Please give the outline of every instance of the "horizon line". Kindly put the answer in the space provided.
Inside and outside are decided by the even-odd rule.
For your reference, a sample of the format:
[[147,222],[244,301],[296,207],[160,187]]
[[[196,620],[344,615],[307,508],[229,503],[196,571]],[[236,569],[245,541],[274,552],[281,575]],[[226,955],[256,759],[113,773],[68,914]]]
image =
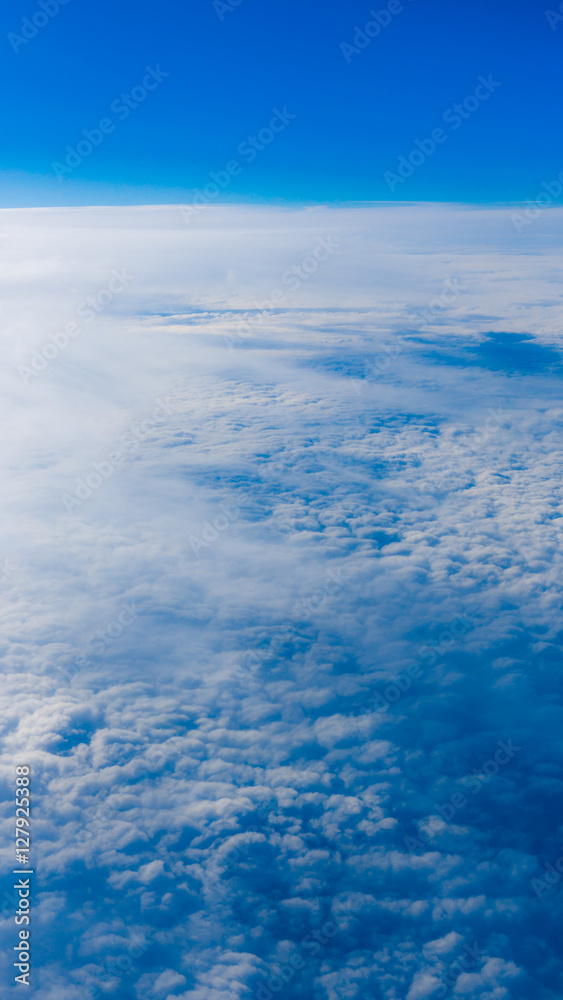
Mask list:
[[[216,200],[203,204],[191,201],[149,202],[97,203],[0,205],[0,211],[8,212],[17,211],[57,211],[79,209],[159,209],[166,208],[206,210],[232,208],[293,210],[322,209],[362,209],[380,207],[407,207],[432,206],[438,208],[493,209],[529,208],[531,199],[524,201],[446,201],[434,199],[392,200],[385,199],[371,200],[352,200],[348,200],[313,202],[315,201],[220,201]],[[541,205],[541,209],[562,209],[563,203],[554,203]]]

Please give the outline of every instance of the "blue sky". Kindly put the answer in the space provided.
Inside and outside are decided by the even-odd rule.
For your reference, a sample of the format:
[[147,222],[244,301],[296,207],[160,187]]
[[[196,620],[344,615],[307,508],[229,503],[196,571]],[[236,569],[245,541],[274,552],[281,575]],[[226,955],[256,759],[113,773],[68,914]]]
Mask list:
[[[267,126],[275,107],[296,116],[227,187],[220,197],[242,201],[339,202],[389,199],[481,202],[522,201],[535,197],[541,183],[556,177],[563,165],[557,128],[563,36],[563,21],[550,26],[543,5],[529,0],[514,2],[404,0],[396,3],[326,2],[267,4],[246,0],[231,8],[205,0],[185,5],[166,0],[156,5],[69,0],[57,10],[57,0],[45,0],[46,14],[34,0],[24,0],[20,6],[2,11],[2,91],[11,97],[2,106],[2,205],[175,202],[190,200],[190,193],[209,183],[209,172],[221,170],[246,138]],[[441,126],[447,136],[405,182],[390,187],[384,175]],[[60,182],[53,167],[108,115],[115,128]],[[142,83],[148,65],[170,74],[122,120],[110,105]],[[473,95],[481,75],[500,84],[458,127],[443,122],[449,108]],[[355,33],[388,7],[378,26],[368,28],[376,37]]]

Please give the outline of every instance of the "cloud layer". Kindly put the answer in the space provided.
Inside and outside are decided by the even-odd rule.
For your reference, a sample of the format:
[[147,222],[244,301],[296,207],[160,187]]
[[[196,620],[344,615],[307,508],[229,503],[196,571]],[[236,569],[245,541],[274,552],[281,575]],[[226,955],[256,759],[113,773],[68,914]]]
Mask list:
[[[554,250],[563,215],[552,209],[519,234],[508,211],[406,205],[350,209],[207,208],[187,223],[179,208],[4,211],[0,274],[6,304],[2,321],[3,493],[0,558],[2,569],[4,871],[12,871],[13,763],[31,763],[35,859],[34,996],[47,1000],[115,995],[123,1000],[225,1000],[251,998],[417,1000],[423,997],[556,999],[563,985],[558,949],[561,757],[560,725],[561,455],[560,254]],[[3,982],[10,983],[14,926],[8,879],[2,919]]]

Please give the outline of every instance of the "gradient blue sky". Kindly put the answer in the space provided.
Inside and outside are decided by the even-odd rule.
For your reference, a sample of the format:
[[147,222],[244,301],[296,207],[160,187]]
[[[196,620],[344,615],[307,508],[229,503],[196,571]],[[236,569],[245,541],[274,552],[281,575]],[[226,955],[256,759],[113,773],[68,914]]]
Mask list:
[[[211,0],[185,5],[165,0],[158,4],[69,1],[26,44],[11,44],[8,34],[21,35],[23,18],[34,18],[39,0],[23,0],[23,4],[1,11],[4,56],[1,65],[3,100],[2,115],[2,205],[169,202],[190,200],[190,193],[209,182],[209,173],[236,157],[239,143],[268,124],[274,107],[284,108],[298,117],[228,185],[225,197],[236,200],[330,202],[396,199],[481,202],[520,201],[536,197],[542,181],[555,179],[563,165],[558,129],[563,23],[550,27],[542,4],[528,0],[455,0],[407,0],[377,37],[347,62],[340,43],[353,43],[355,30],[387,5],[356,0],[273,4],[244,0],[220,17]],[[442,123],[445,111],[474,92],[480,74],[491,75],[503,85],[458,128],[447,128],[448,138],[405,183],[391,193],[383,175]],[[52,166],[109,112],[116,128],[62,183],[55,178]],[[123,121],[109,111],[112,102],[143,81],[146,65],[159,66],[170,76]]]

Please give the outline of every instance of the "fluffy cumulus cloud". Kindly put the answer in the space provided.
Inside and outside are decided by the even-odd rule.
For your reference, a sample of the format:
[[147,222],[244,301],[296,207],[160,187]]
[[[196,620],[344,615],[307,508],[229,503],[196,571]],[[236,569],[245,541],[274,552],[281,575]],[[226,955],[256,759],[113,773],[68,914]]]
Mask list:
[[33,831],[33,995],[42,1000],[233,1000],[416,1000],[449,997],[465,1000],[557,1000],[563,987],[559,948],[562,880],[560,625],[563,508],[561,439],[560,260],[561,211],[547,211],[519,233],[509,211],[419,206],[297,210],[214,206],[194,216],[177,208],[4,211],[0,259],[3,302],[0,379],[4,425],[0,543],[4,898],[0,917],[3,996],[13,995],[13,865],[14,763],[30,764]]

